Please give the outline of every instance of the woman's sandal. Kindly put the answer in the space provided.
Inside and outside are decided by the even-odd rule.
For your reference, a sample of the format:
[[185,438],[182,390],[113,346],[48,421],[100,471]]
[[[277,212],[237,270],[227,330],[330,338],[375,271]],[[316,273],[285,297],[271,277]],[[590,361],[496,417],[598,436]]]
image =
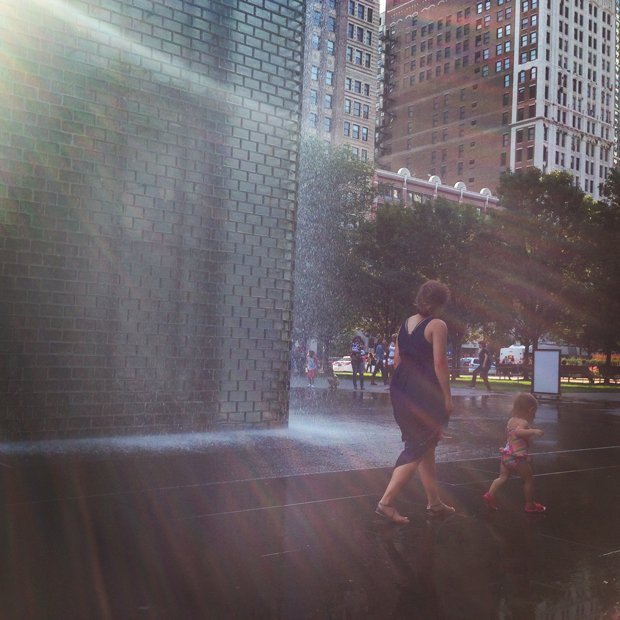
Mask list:
[[[399,514],[395,507],[391,505],[384,504],[379,501],[375,510],[375,513],[388,520],[398,524],[405,524],[409,523],[409,519]],[[382,510],[387,508],[390,514],[387,514]]]
[[447,505],[441,502],[432,506],[428,505],[426,511],[428,516],[442,516],[449,515],[455,513],[455,508]]

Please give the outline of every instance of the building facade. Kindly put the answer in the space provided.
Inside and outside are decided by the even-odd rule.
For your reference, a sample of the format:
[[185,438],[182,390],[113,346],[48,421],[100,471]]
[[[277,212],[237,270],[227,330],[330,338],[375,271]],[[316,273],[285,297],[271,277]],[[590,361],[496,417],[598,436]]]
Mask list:
[[495,191],[501,172],[535,166],[543,171],[568,170],[582,189],[598,199],[600,186],[613,163],[614,143],[616,8],[613,0],[485,0],[470,3],[450,1],[438,2],[387,0],[383,40],[384,72],[381,112],[378,119],[376,159],[381,167],[393,170],[406,166],[417,177],[439,175],[443,184],[465,183],[468,189],[479,191],[485,187]]
[[464,183],[457,183],[456,187],[442,184],[438,176],[425,179],[413,178],[407,169],[400,169],[394,172],[377,169],[373,179],[374,184],[378,186],[379,190],[376,202],[377,206],[389,202],[401,202],[406,205],[413,207],[417,204],[429,202],[438,198],[444,198],[453,202],[472,204],[481,211],[498,208],[498,198],[487,188],[483,188],[480,193],[467,190]]
[[373,161],[374,157],[375,102],[378,46],[379,10],[379,0],[320,1],[310,0],[306,7],[305,53],[302,116],[302,134],[316,137],[335,146],[347,145],[360,159]]

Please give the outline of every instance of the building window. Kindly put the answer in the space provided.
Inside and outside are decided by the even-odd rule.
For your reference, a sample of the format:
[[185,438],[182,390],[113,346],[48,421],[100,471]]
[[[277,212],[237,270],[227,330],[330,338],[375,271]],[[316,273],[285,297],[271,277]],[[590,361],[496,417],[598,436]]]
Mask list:
[[506,147],[509,143],[509,135],[508,133],[504,133],[502,137],[502,146]]
[[318,70],[319,72],[318,66],[312,66],[311,69],[311,78],[313,81],[317,81],[318,79]]
[[330,109],[332,108],[332,95],[330,94],[326,94],[325,97],[325,108]]
[[506,166],[507,162],[507,154],[506,152],[502,152],[500,155],[500,165],[502,166]]
[[353,113],[354,115],[359,117],[361,114],[361,103],[357,101],[355,101],[353,105]]
[[353,124],[352,127],[352,137],[355,139],[359,139],[360,135],[360,129],[359,125],[355,124]]
[[346,60],[350,62],[352,62],[353,58],[353,48],[349,46],[348,45],[346,52]]
[[534,155],[534,147],[532,146],[528,146],[527,149],[527,158],[528,160],[532,160]]
[[362,65],[362,51],[360,50],[356,50],[355,55],[355,64],[360,65]]
[[365,104],[364,106],[363,104],[363,113],[362,115],[364,119],[368,119],[369,117],[369,106]]
[[325,81],[327,85],[332,85],[333,83],[333,72],[328,70],[327,72],[326,70],[326,77]]
[[517,149],[516,154],[516,162],[521,162],[522,160],[522,149]]
[[335,18],[331,17],[329,17],[328,20],[328,30],[331,32],[335,32]]
[[311,128],[316,128],[317,118],[317,117],[316,113],[310,113],[309,118],[309,124]]
[[319,26],[320,26],[321,22],[321,12],[319,11],[314,11],[314,16],[313,21],[314,25]]
[[364,141],[368,141],[368,128],[366,127],[362,127],[362,140]]
[[354,83],[354,92],[359,93],[361,93],[361,82],[356,80]]
[[329,117],[324,117],[324,131],[327,132],[331,132],[331,118]]
[[317,103],[318,91],[312,89],[310,92],[310,102],[311,104],[315,104]]
[[350,122],[346,121],[344,123],[344,136],[350,136],[350,126],[351,126]]
[[351,100],[349,99],[345,99],[345,113],[350,114],[351,110]]
[[330,55],[334,55],[334,42],[330,40],[328,40],[327,43],[327,54]]

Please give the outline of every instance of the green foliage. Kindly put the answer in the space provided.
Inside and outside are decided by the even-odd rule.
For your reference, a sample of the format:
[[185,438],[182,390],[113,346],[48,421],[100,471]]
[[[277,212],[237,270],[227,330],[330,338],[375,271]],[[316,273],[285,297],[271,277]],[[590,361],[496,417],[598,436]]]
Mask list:
[[581,231],[583,222],[588,219],[593,202],[573,183],[572,175],[565,172],[542,174],[540,170],[531,167],[522,172],[502,174],[498,191],[503,209],[493,212],[491,219],[491,234],[485,249],[495,274],[494,281],[501,300],[494,309],[501,323],[512,326],[513,335],[524,344],[536,347],[541,336],[561,326],[568,331],[575,328],[574,290],[580,286],[580,275],[585,267],[583,259],[584,241]]
[[477,260],[474,241],[485,225],[476,208],[470,205],[459,205],[441,198],[432,202],[409,207],[399,203],[388,202],[378,207],[374,218],[364,221],[358,228],[352,252],[357,261],[358,276],[350,281],[352,293],[358,301],[361,328],[368,332],[387,337],[396,332],[405,318],[415,312],[415,295],[420,285],[429,278],[445,282],[451,289],[453,299],[447,317],[453,334],[460,342],[466,335],[471,325],[481,320],[483,304],[478,293],[481,289],[478,279]]

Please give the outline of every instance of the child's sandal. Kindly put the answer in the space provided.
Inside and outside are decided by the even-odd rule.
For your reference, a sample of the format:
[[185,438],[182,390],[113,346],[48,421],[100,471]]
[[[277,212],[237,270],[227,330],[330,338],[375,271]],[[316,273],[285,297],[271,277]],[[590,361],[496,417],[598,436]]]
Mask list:
[[495,498],[488,492],[483,495],[483,499],[485,502],[487,507],[491,510],[497,510],[497,506],[495,500]]

